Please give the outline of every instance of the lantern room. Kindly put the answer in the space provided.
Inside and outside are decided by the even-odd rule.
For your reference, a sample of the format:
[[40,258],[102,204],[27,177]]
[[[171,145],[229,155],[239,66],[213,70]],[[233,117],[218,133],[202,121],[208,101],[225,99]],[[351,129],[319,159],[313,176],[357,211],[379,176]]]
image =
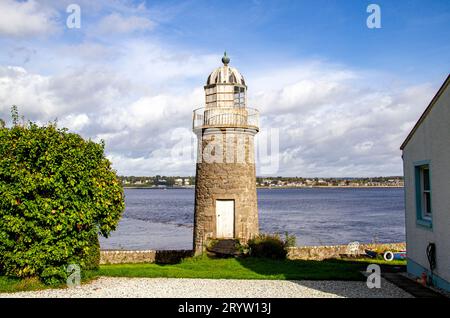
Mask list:
[[225,53],[222,59],[223,66],[216,69],[209,75],[205,87],[204,85],[205,93],[205,98],[206,108],[223,107],[246,107],[246,97],[247,87],[244,79],[237,69],[228,66],[230,60]]

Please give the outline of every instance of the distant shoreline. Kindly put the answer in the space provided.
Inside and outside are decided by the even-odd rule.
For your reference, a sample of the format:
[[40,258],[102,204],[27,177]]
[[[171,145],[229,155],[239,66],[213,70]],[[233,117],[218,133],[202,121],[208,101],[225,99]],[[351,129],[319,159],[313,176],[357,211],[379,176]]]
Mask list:
[[280,189],[297,188],[301,189],[312,188],[349,188],[353,189],[370,188],[404,188],[404,186],[274,186],[270,187],[266,186],[259,186],[256,188],[273,189]]
[[[343,188],[354,189],[375,188],[404,188],[404,186],[300,186],[274,186],[270,187],[266,186],[258,186],[257,189],[298,189],[319,188],[323,189],[330,188]],[[173,187],[155,187],[147,186],[149,187],[142,186],[144,187],[134,186],[125,186],[122,188],[127,189],[150,189],[154,190],[169,189],[194,189],[195,187],[194,186],[188,187],[181,187],[177,186]]]

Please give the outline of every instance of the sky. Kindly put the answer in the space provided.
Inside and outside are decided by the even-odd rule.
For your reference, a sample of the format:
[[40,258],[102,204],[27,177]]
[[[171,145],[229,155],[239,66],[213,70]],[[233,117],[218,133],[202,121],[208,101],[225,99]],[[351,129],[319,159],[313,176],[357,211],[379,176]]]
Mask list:
[[[361,177],[402,175],[401,144],[448,74],[450,63],[450,1],[414,1],[343,0],[293,1],[211,1],[47,0],[0,0],[0,117],[10,123],[10,108],[14,103],[25,118],[43,124],[56,119],[59,126],[96,141],[105,140],[106,153],[119,175],[195,175],[195,137],[192,131],[192,110],[204,105],[203,86],[209,74],[221,64],[220,60],[225,49],[231,59],[230,65],[242,72],[248,86],[248,106],[260,110],[260,132],[257,136],[257,174],[262,176]],[[368,28],[366,21],[371,14],[366,8],[373,3],[379,5],[381,28]],[[72,10],[66,11],[71,3],[80,7],[80,27],[70,28]],[[269,161],[262,154],[269,150]]]

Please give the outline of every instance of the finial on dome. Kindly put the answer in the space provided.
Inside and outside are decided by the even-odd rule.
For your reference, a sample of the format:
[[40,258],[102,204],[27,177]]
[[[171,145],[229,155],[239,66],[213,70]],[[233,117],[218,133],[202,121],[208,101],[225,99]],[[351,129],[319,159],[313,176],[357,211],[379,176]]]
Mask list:
[[224,55],[222,58],[222,61],[225,66],[227,66],[229,64],[230,60],[230,59],[227,55],[227,54],[225,50]]

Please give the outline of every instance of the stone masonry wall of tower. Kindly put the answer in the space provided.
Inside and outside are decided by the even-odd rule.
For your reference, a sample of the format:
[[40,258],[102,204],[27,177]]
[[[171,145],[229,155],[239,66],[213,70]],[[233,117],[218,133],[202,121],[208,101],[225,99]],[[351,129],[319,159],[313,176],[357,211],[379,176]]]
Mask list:
[[[254,134],[242,131],[229,131],[225,134],[231,138],[236,137],[235,142],[229,143],[223,147],[223,160],[226,159],[227,154],[234,153],[237,157],[239,152],[243,150],[245,154],[245,162],[237,163],[215,163],[198,162],[196,166],[195,218],[194,223],[194,249],[197,254],[201,253],[210,238],[216,238],[216,200],[225,199],[229,199],[234,200],[235,204],[234,229],[234,237],[241,240],[244,243],[259,232],[256,187],[256,177],[254,157]],[[200,137],[198,148],[204,150],[211,139],[201,140]],[[239,138],[244,141],[238,142]],[[212,139],[216,136],[211,135]]]

